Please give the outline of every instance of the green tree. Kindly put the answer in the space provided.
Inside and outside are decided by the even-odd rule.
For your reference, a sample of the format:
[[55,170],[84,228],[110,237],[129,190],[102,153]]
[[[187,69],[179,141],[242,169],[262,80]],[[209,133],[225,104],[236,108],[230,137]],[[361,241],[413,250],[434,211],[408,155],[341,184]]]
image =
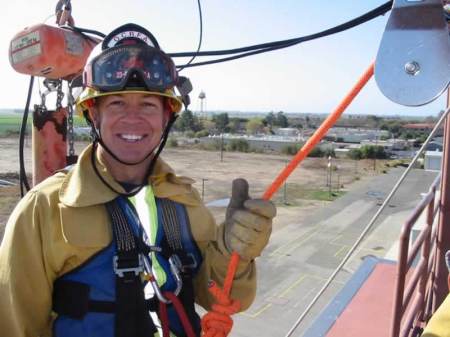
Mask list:
[[235,133],[239,132],[241,120],[240,118],[230,118],[228,124],[229,132],[234,133]]
[[191,131],[196,132],[202,129],[201,124],[196,116],[189,110],[184,110],[180,116],[175,123],[175,127],[177,130],[184,131]]
[[398,137],[401,129],[401,124],[398,122],[393,122],[389,127],[389,131],[394,137]]
[[263,121],[264,124],[270,127],[270,128],[274,126],[276,122],[276,118],[273,112],[270,112],[270,113],[266,115]]
[[322,151],[324,152],[323,156],[329,157],[330,156],[334,158],[336,157],[336,156],[335,152],[333,148],[327,147],[329,148],[326,148]]
[[281,148],[281,152],[284,154],[291,155],[295,155],[299,150],[301,146],[302,145],[295,145],[291,144],[293,145],[286,145]]
[[276,116],[276,125],[282,128],[285,128],[289,126],[288,120],[287,118],[282,111],[279,111]]
[[369,127],[378,128],[382,120],[382,118],[374,115],[368,115],[367,118],[367,122]]
[[308,157],[322,157],[326,154],[325,153],[320,147],[316,146],[317,147],[314,147],[308,155]]
[[263,126],[263,121],[261,118],[255,117],[256,118],[251,118],[247,123],[246,125],[246,129],[248,134],[256,134],[263,129],[264,125]]
[[208,131],[209,134],[213,134],[216,127],[215,123],[211,120],[207,119],[208,120],[203,120],[202,123],[203,128]]
[[230,151],[248,152],[250,147],[248,141],[244,139],[232,139],[227,145],[227,150]]
[[214,115],[212,119],[215,124],[218,131],[222,133],[228,131],[229,118],[228,113],[219,113],[221,114]]
[[412,131],[405,131],[400,134],[400,138],[405,139],[405,140],[412,139],[416,137],[416,134]]
[[204,130],[199,131],[195,133],[195,137],[198,138],[207,137],[209,136],[209,132],[208,131],[204,129]]
[[359,160],[362,159],[362,154],[360,150],[361,149],[352,149],[348,152],[347,156],[351,159],[355,160]]
[[383,159],[387,158],[387,154],[382,146],[366,145],[365,145],[360,148],[361,153],[361,157],[365,159]]

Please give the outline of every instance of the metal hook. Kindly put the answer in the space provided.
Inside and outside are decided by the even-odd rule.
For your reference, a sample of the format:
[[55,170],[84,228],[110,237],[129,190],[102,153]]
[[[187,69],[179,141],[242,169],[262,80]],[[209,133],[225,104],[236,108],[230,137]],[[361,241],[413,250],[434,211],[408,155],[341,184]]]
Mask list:
[[[149,277],[149,281],[159,301],[169,305],[172,302],[166,298],[163,294],[157,282],[157,281],[152,272],[152,268],[149,255],[143,254],[144,267]],[[175,279],[177,286],[174,292],[174,296],[178,296],[182,288],[183,284],[182,279],[180,275],[180,271],[181,261],[177,255],[172,255],[169,259],[169,263],[171,272]],[[152,248],[151,253],[156,254],[156,250]],[[155,247],[159,249],[160,251],[159,247]]]

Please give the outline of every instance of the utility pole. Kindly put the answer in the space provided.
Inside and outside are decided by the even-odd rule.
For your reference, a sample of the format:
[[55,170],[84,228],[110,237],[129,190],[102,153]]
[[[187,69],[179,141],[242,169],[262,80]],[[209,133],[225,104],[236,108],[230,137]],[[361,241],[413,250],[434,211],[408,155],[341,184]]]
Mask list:
[[208,179],[202,178],[202,201],[204,201],[204,195],[205,185],[205,181],[209,180]]
[[223,133],[221,133],[221,140],[220,151],[221,149],[220,154],[220,161],[223,162],[223,156],[224,146],[224,142]]
[[[287,179],[286,179],[284,184],[283,191],[283,202],[286,206],[288,204],[287,201]],[[288,161],[287,160],[285,166],[289,165],[288,164]]]
[[376,161],[377,157],[378,141],[378,126],[375,130],[375,146],[373,166],[373,170],[376,171]]

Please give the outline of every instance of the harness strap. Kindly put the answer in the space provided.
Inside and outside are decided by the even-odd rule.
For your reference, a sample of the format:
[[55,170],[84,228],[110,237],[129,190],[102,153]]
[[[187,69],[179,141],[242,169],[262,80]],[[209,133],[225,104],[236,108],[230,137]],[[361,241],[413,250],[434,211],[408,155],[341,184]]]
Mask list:
[[126,337],[130,336],[143,337],[147,337],[152,335],[157,331],[147,310],[145,302],[143,286],[141,275],[143,271],[143,263],[137,246],[136,239],[132,231],[124,213],[117,199],[106,204],[107,209],[111,219],[113,231],[113,235],[117,248],[117,253],[114,259],[114,269],[116,276],[116,301],[119,305],[116,306],[115,337]]
[[[163,249],[163,253],[171,255],[176,255],[181,261],[181,275],[183,283],[183,287],[177,298],[172,292],[168,298],[173,302],[173,306],[165,307],[167,306],[160,302],[159,319],[160,317],[163,334],[168,334],[169,324],[171,332],[178,336],[189,336],[190,331],[194,332],[195,336],[200,336],[200,320],[198,315],[195,310],[195,299],[193,283],[193,277],[202,262],[200,252],[194,240],[190,231],[190,227],[189,218],[185,208],[177,206],[177,203],[167,198],[158,198],[157,202],[160,213],[160,220],[164,234],[163,240],[159,243]],[[170,292],[164,292],[165,295]],[[185,327],[189,324],[189,328]]]
[[174,202],[169,199],[160,199],[162,214],[163,223],[163,227],[166,239],[170,247],[174,251],[181,251],[183,248],[180,229],[178,215],[175,207]]
[[[109,313],[116,313],[116,309],[117,305],[115,301],[105,301],[91,300],[89,297],[90,286],[83,283],[59,279],[54,282],[53,297],[53,311],[60,315],[64,315],[76,319],[83,319],[88,312]],[[146,311],[158,311],[158,305],[159,303],[156,298],[145,300]]]
[[[171,252],[179,257],[181,261],[181,265],[183,276],[191,277],[197,269],[201,263],[201,257],[198,249],[190,231],[189,216],[185,214],[186,225],[182,227],[182,223],[174,201],[166,198],[157,199],[160,205],[162,223],[166,241]],[[185,211],[184,207],[181,211]]]

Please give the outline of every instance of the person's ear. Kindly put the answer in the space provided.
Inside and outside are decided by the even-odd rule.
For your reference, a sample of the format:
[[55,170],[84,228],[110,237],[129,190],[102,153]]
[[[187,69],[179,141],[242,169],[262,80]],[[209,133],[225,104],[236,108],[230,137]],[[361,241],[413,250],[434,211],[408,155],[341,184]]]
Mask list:
[[95,127],[97,128],[99,127],[100,119],[100,115],[98,107],[96,105],[92,105],[94,106],[89,107],[88,112],[90,118]]

